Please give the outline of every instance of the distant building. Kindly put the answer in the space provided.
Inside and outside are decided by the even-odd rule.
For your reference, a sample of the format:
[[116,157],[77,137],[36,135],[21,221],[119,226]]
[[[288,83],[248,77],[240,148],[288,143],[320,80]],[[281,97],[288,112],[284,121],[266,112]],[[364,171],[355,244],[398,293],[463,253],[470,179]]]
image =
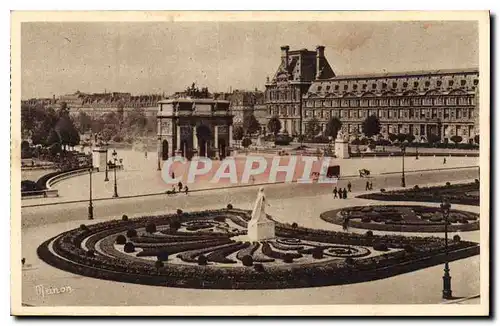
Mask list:
[[439,136],[443,141],[454,135],[462,136],[463,142],[467,142],[480,132],[478,123],[479,115],[479,73],[478,69],[443,70],[344,76],[336,76],[324,56],[324,47],[319,46],[315,54],[317,65],[312,65],[314,52],[305,50],[288,51],[288,47],[282,47],[281,63],[273,79],[267,82],[265,101],[268,117],[278,116],[282,123],[282,128],[293,135],[302,134],[306,123],[312,119],[317,119],[323,130],[331,116],[341,119],[343,130],[350,134],[362,132],[361,127],[363,121],[370,115],[378,116],[382,127],[381,134],[386,137],[391,133],[396,134],[401,133],[412,134],[420,141],[425,141],[431,133]]
[[[230,102],[230,109],[231,113],[234,117],[233,121],[235,125],[242,125],[244,118],[252,114],[257,117],[259,111],[265,110],[264,96],[264,92],[255,89],[254,91],[240,90],[235,90],[230,93],[218,93],[214,94],[214,98],[221,100],[226,100]],[[265,124],[265,121],[262,122]]]

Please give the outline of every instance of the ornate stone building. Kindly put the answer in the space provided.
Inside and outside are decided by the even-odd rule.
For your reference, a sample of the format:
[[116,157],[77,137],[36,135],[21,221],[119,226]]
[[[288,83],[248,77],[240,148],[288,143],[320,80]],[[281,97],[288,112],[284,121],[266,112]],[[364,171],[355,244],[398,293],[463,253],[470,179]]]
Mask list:
[[157,128],[158,138],[158,169],[161,169],[162,162],[175,155],[185,157],[190,159],[194,156],[203,156],[208,157],[223,158],[229,155],[229,148],[232,143],[232,129],[233,117],[229,110],[229,101],[217,100],[203,98],[179,98],[159,101],[157,115],[158,124]]
[[266,81],[265,104],[269,117],[279,116],[283,130],[294,136],[302,134],[303,117],[302,98],[315,80],[326,80],[336,76],[324,56],[324,46],[318,46],[315,52],[304,49],[294,51],[290,51],[288,46],[281,46],[281,62],[276,73],[272,79]]
[[[306,54],[312,60],[312,52],[304,50],[288,52],[288,47],[282,47],[282,61],[277,73],[272,82],[266,85],[266,102],[269,117],[277,115],[286,129],[294,135],[298,134],[298,122],[304,131],[306,123],[313,118],[317,119],[323,130],[331,116],[341,119],[344,132],[351,134],[362,133],[361,126],[364,119],[370,115],[376,115],[379,119],[382,127],[381,134],[386,137],[391,133],[413,134],[420,141],[425,141],[431,133],[438,136],[444,141],[454,135],[460,135],[466,143],[479,133],[478,119],[479,115],[478,97],[479,71],[475,69],[447,70],[345,76],[335,76],[324,56],[324,47],[318,47],[316,54],[316,68],[308,66],[308,73],[302,76],[309,84],[304,94],[299,98],[297,88],[295,93],[289,91],[295,87],[294,81],[301,76],[291,76],[287,69],[283,69],[285,62],[291,62],[289,56],[298,52]],[[316,73],[312,79],[312,71]]]

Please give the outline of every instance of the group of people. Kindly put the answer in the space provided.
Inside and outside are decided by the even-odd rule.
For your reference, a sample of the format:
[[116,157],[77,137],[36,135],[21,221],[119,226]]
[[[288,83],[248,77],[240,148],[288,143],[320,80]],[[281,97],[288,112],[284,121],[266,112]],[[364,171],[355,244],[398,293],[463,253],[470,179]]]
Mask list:
[[373,190],[373,183],[368,181],[366,183],[365,190]]
[[336,186],[333,190],[333,192],[334,198],[345,199],[347,199],[347,193],[349,191],[345,188],[341,189],[343,188],[336,189],[338,188]]
[[[181,181],[179,181],[176,189],[176,185],[172,185],[172,191],[171,189],[170,193],[174,194],[177,192],[182,193],[180,192],[184,192],[187,195],[189,191],[189,189],[187,185],[183,185]],[[172,172],[172,178],[174,178],[174,174]]]

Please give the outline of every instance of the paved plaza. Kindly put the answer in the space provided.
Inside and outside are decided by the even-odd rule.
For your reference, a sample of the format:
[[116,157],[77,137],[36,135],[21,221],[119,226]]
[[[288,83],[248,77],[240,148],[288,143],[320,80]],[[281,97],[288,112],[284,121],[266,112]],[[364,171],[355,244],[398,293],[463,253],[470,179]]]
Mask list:
[[[43,241],[62,232],[90,222],[86,218],[87,202],[22,208],[22,254],[28,264],[23,271],[23,303],[37,306],[70,305],[168,305],[261,305],[340,304],[422,304],[441,303],[442,265],[432,267],[384,279],[356,284],[310,288],[278,290],[205,290],[171,288],[112,282],[75,275],[52,267],[37,258],[36,249]],[[269,204],[268,211],[278,222],[294,223],[310,228],[340,231],[342,227],[321,220],[318,215],[325,211],[350,206],[384,204],[379,201],[353,198],[364,193],[364,178],[352,178],[353,191],[346,200],[333,199],[331,192],[332,185],[309,184],[278,184],[265,186]],[[239,208],[251,209],[258,187],[242,187],[230,189],[216,189],[172,196],[163,195],[95,201],[95,222],[119,218],[123,213],[131,217],[170,213],[181,207],[184,211],[223,208],[228,202]],[[479,293],[479,255],[450,263],[454,295],[458,298],[472,297]],[[417,183],[421,186],[437,184],[469,182],[478,177],[478,169],[461,169],[457,170],[409,173],[406,180],[410,186]],[[371,179],[376,189],[383,187],[394,189],[399,187],[400,175],[374,175]],[[36,293],[36,285],[51,287],[69,287],[72,291],[61,294],[41,296]],[[461,232],[462,239],[479,242],[479,231]],[[453,209],[458,209],[479,213],[479,207],[453,205]],[[459,304],[478,304],[480,299],[460,301]],[[405,233],[405,235],[430,236],[422,233]],[[391,202],[391,205],[412,204],[408,202]],[[374,231],[375,235],[395,232]],[[440,204],[418,203],[427,206],[436,206]],[[349,232],[367,232],[351,228]],[[77,177],[66,182],[71,183],[81,177]],[[346,181],[341,181],[340,186],[345,187]],[[433,236],[445,236],[436,232]]]
[[[118,195],[122,197],[162,193],[172,189],[172,185],[166,184],[162,177],[162,172],[157,170],[156,153],[150,151],[146,158],[143,152],[128,150],[119,150],[119,157],[123,159],[124,169],[117,172]],[[369,169],[372,176],[384,176],[401,173],[402,163],[402,157],[386,157],[384,158],[353,158],[348,160],[330,159],[330,165],[340,165],[341,179],[358,179],[360,169]],[[53,198],[41,198],[23,199],[22,206],[81,200],[87,200],[89,196],[88,192],[89,186],[89,174],[72,177],[53,185],[59,192],[59,197]],[[405,157],[405,170],[408,174],[413,171],[434,170],[440,170],[448,175],[453,169],[462,168],[477,168],[480,160],[476,157],[447,157],[446,164],[443,164],[443,157],[421,157],[417,160],[413,157]],[[93,174],[93,199],[108,198],[113,197],[114,181],[114,175],[111,170],[108,175],[109,181],[105,182],[105,172],[100,172]],[[226,178],[223,182],[213,183],[208,180],[202,180],[196,179],[195,183],[188,184],[190,190],[209,189],[234,186]],[[246,185],[268,183],[269,179],[267,174],[258,175],[248,183],[238,182],[237,186]],[[234,158],[239,169],[244,163],[247,155],[240,155]],[[213,161],[213,172],[220,165],[220,161]],[[285,175],[282,173],[278,175],[277,181],[283,181]],[[269,160],[273,159],[271,155],[264,155]],[[377,184],[377,189],[383,186]],[[177,176],[182,172],[178,171]]]

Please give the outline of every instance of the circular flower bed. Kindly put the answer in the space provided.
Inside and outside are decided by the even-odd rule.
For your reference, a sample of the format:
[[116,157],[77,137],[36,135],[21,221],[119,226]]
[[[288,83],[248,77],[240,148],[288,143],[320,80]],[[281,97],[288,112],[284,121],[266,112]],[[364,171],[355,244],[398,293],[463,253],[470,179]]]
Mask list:
[[[329,211],[325,212],[320,215],[321,219],[334,224],[343,225],[346,218],[349,222],[349,226],[356,228],[387,231],[410,232],[444,232],[445,228],[445,222],[440,208],[436,207],[416,206],[389,205],[385,206],[358,206]],[[456,210],[451,210],[449,215],[447,228],[449,232],[466,231],[473,231],[479,229],[479,215],[474,213]]]
[[[276,222],[276,239],[254,242],[245,239],[246,225],[250,218],[250,211],[227,209],[127,219],[121,219],[83,226],[63,233],[44,242],[38,249],[37,253],[42,260],[53,266],[76,274],[115,281],[174,287],[235,289],[256,289],[322,286],[367,281],[390,276],[441,263],[446,258],[452,260],[479,254],[478,244],[450,238],[448,257],[445,252],[443,239],[414,237],[365,235],[310,229]],[[384,251],[380,251],[380,244],[384,245]]]

